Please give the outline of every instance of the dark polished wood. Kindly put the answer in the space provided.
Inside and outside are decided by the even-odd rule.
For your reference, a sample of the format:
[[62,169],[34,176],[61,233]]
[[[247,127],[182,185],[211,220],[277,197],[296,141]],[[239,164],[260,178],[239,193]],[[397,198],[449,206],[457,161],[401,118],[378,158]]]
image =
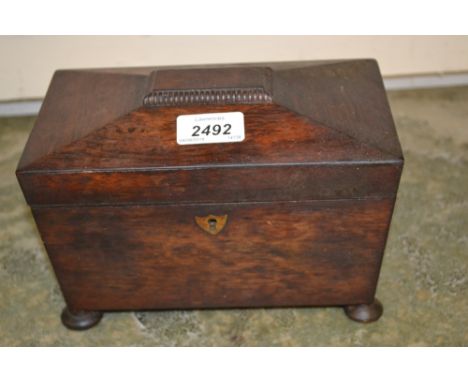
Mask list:
[[[394,198],[401,171],[401,164],[351,164],[341,166],[275,166],[192,169],[174,169],[155,172],[147,171],[123,171],[51,173],[22,174],[21,183],[26,193],[26,199],[30,205],[109,205],[191,203],[216,203],[278,201],[324,200],[376,198]],[[204,185],[199,188],[193,185]]]
[[67,306],[62,310],[61,318],[63,325],[72,330],[86,330],[91,328],[99,323],[102,318],[103,314],[101,312],[93,311],[71,311]]
[[58,149],[76,141],[106,124],[140,106],[146,91],[147,76],[134,74],[124,75],[117,75],[76,70],[59,70],[54,75],[43,103],[34,128],[31,133],[19,165],[19,169],[26,168],[36,161],[53,154]]
[[369,304],[348,305],[344,309],[347,316],[351,319],[358,322],[363,323],[370,323],[378,320],[382,316],[383,312],[383,307],[378,299],[374,299],[374,301]]
[[[84,326],[99,317],[96,312],[84,318],[75,312],[141,309],[344,305],[353,317],[376,317],[374,295],[404,160],[377,65],[373,60],[331,61],[247,64],[194,67],[130,68],[58,71],[54,76],[42,108],[17,169],[17,177],[33,213],[67,303],[75,313],[65,312],[66,326]],[[246,136],[241,143],[182,145],[176,144],[176,119],[179,115],[235,111],[244,113]]]
[[[316,202],[165,206],[79,207],[34,208],[33,212],[67,302],[71,306],[87,310],[107,310],[224,307],[340,305],[372,302],[393,204],[393,199],[377,200]],[[227,215],[226,226],[216,235],[212,235],[198,227],[195,217],[211,215],[219,216]]]

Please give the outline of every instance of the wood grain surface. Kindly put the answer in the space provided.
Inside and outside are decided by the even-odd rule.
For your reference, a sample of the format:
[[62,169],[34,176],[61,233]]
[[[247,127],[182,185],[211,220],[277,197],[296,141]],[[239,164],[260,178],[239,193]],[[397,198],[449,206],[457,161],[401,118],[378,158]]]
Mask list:
[[396,194],[402,165],[392,164],[366,164],[334,166],[277,166],[194,169],[176,169],[161,171],[127,171],[51,173],[22,174],[21,184],[28,203],[32,205],[124,205],[129,204],[214,203],[258,201],[290,201],[313,200],[349,199],[392,197]]
[[[34,214],[69,308],[76,310],[109,310],[268,306],[334,305],[368,303],[373,299],[394,199],[293,203],[274,203],[174,206],[93,207],[83,208],[34,208]],[[211,235],[196,225],[195,216],[228,215],[227,224],[219,234]]]

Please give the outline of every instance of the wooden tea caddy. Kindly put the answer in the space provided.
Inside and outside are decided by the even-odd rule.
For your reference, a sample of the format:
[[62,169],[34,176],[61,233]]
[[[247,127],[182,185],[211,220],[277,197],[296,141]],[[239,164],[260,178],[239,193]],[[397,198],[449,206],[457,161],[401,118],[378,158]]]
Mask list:
[[[69,329],[87,329],[100,321],[103,312],[131,310],[249,307],[343,306],[347,315],[358,322],[372,322],[382,315],[382,306],[374,296],[403,164],[403,157],[377,63],[373,60],[324,61],[178,67],[72,70],[56,71],[16,172],[67,303],[61,319]],[[177,144],[176,121],[179,116],[232,112],[243,113],[246,135],[242,142],[183,145]]]

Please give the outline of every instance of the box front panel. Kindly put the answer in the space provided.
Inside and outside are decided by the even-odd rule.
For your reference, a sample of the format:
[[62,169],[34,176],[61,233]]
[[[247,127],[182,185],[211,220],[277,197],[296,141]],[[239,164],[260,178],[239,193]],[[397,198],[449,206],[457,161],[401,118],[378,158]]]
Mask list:
[[298,202],[161,206],[73,207],[34,208],[33,212],[68,305],[74,309],[99,310],[234,307],[340,305],[369,302],[373,299],[394,201],[389,199]]

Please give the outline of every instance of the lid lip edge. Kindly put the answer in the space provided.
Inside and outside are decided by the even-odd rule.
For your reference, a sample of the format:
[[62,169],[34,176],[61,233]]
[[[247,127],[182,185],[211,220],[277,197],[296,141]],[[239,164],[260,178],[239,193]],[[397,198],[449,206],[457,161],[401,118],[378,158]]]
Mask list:
[[403,166],[405,160],[402,158],[387,159],[381,160],[357,160],[302,162],[252,163],[212,164],[188,165],[172,166],[139,167],[117,168],[119,167],[105,168],[85,168],[63,169],[17,169],[15,174],[20,175],[49,174],[54,175],[66,174],[113,173],[136,172],[142,173],[147,172],[180,171],[194,171],[199,170],[222,169],[262,168],[281,167],[330,167],[353,166],[384,166],[388,165],[399,166]]
[[90,207],[95,208],[106,207],[110,208],[133,207],[147,207],[151,206],[164,207],[170,207],[177,206],[182,207],[199,206],[226,206],[253,205],[283,204],[322,203],[335,203],[357,201],[366,201],[395,200],[397,194],[390,193],[376,196],[357,196],[345,198],[326,198],[298,199],[300,200],[293,199],[275,200],[271,199],[265,200],[230,200],[219,202],[218,201],[212,202],[202,200],[186,201],[164,201],[160,202],[156,201],[144,201],[113,203],[82,203],[42,204],[35,203],[33,204],[27,204],[32,208],[36,209],[47,208],[83,208]]

